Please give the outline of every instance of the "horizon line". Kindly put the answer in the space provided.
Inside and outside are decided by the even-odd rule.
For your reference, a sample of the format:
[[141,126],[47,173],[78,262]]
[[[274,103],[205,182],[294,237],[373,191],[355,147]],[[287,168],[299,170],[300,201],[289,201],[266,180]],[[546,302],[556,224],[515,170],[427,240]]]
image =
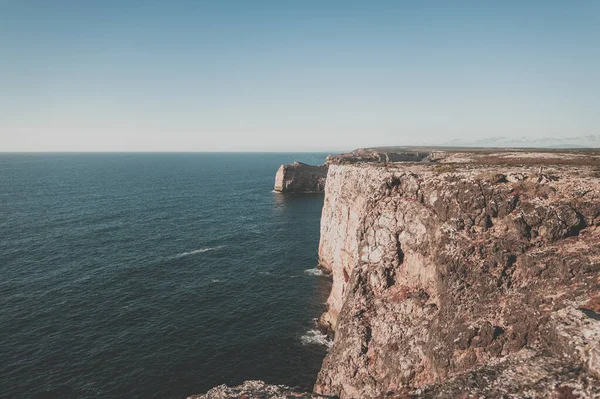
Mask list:
[[345,150],[336,150],[332,151],[322,150],[202,150],[198,151],[172,150],[10,150],[6,151],[0,150],[0,154],[47,154],[51,153],[58,154],[78,154],[123,153],[186,153],[190,154],[195,153],[337,153],[348,152]]

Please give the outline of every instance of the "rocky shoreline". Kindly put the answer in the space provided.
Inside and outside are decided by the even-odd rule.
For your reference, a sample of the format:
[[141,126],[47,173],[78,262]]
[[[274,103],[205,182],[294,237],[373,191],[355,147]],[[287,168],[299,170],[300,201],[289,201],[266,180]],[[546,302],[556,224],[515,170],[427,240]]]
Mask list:
[[202,395],[192,395],[186,399],[228,399],[232,398],[239,399],[326,399],[327,397],[313,393],[299,392],[290,387],[282,385],[273,385],[265,383],[264,381],[255,380],[253,381],[246,381],[241,385],[234,387],[230,387],[223,385],[214,388]]
[[319,319],[322,327],[336,338],[324,361],[312,393],[298,393],[288,388],[261,384],[231,388],[220,386],[197,398],[291,398],[302,397],[377,398],[520,397],[587,398],[600,397],[600,154],[592,151],[419,151],[401,161],[377,151],[358,150],[354,153],[328,158],[319,250],[319,267],[331,275],[333,282],[327,310]]

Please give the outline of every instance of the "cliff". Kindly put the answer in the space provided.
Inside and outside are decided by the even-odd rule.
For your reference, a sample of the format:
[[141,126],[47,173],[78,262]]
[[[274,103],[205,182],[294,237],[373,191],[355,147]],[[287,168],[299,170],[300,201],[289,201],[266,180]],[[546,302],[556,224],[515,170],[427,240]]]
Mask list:
[[579,392],[582,398],[600,394],[600,324],[597,313],[600,309],[600,185],[597,158],[548,154],[452,154],[443,164],[413,164],[385,166],[368,164],[330,166],[323,210],[319,254],[321,267],[333,274],[333,285],[326,314],[320,318],[327,328],[335,331],[335,340],[315,384],[315,392],[343,398],[376,398],[389,393],[452,398],[471,386],[473,394],[498,397],[503,393],[548,395],[553,392]]
[[[315,394],[342,398],[432,398],[477,397],[585,398],[600,397],[600,158],[597,153],[481,152],[444,153],[437,163],[370,163],[332,162],[329,166],[322,217],[319,251],[320,267],[333,277],[327,312],[319,320],[334,337],[334,344],[325,359],[314,388]],[[309,397],[314,394],[287,392],[285,396],[266,394],[268,385],[246,397]],[[206,396],[201,398],[239,397],[240,388],[230,396]]]
[[324,191],[328,168],[328,165],[314,166],[298,162],[288,165],[282,165],[276,173],[274,190],[281,192],[322,192]]

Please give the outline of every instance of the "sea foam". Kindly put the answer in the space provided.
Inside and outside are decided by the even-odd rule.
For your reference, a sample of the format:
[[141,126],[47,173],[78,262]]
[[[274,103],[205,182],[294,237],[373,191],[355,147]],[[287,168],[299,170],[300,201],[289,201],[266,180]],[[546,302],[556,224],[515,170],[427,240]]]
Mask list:
[[179,258],[183,257],[211,251],[217,250],[223,247],[223,245],[220,245],[220,246],[204,248],[181,253],[174,256],[172,257],[175,258]]
[[316,329],[311,329],[306,332],[300,339],[303,345],[321,345],[327,347],[329,350],[333,344],[333,341],[329,339],[327,335]]
[[324,275],[322,271],[321,270],[317,268],[312,268],[314,269],[308,269],[304,271],[304,273],[309,275],[316,276],[322,276]]

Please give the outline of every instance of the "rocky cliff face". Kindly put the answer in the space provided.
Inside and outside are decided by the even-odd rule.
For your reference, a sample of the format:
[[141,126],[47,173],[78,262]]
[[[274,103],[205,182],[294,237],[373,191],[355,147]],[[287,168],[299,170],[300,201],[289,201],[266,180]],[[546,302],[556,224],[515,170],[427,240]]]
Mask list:
[[[320,320],[336,334],[334,344],[324,363],[314,389],[318,393],[345,398],[374,398],[393,394],[451,397],[466,381],[455,382],[471,371],[473,393],[522,392],[578,392],[583,395],[599,394],[600,354],[600,323],[597,312],[600,307],[600,184],[597,168],[576,157],[562,166],[552,165],[552,159],[508,154],[458,155],[445,164],[377,166],[368,164],[330,166],[321,226],[320,265],[334,276],[328,311]],[[539,164],[546,164],[540,173]],[[502,373],[511,372],[511,379]]]
[[298,162],[287,165],[282,165],[277,172],[275,179],[275,186],[273,190],[283,192],[322,192],[324,191],[328,168],[328,165],[314,166]]
[[445,153],[435,159],[442,163],[410,163],[398,164],[333,162],[329,167],[322,218],[319,251],[320,266],[334,278],[327,311],[320,319],[322,326],[336,336],[333,346],[325,359],[314,388],[315,394],[289,392],[281,387],[262,385],[248,395],[243,386],[234,388],[218,387],[211,398],[308,397],[319,394],[338,398],[552,398],[563,399],[600,397],[600,157],[594,153],[484,153]]

